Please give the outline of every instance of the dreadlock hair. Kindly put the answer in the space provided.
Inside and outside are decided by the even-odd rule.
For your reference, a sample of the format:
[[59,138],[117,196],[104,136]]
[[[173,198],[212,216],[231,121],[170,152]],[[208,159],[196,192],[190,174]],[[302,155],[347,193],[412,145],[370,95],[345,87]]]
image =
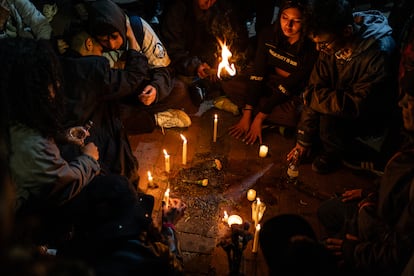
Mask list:
[[280,19],[283,11],[289,8],[295,8],[299,10],[302,14],[301,27],[301,31],[300,38],[298,44],[298,51],[301,52],[303,47],[304,42],[308,34],[308,30],[307,28],[310,17],[310,8],[308,0],[284,0],[280,5],[278,14],[277,19],[274,24],[275,24],[275,30],[277,43],[279,43],[286,40],[281,27],[280,23]]
[[60,87],[63,83],[59,62],[49,42],[45,40],[36,40],[24,38],[4,38],[0,44],[0,62],[2,65],[2,74],[0,74],[0,91],[1,91],[3,119],[12,124],[19,123],[36,130],[46,137],[54,137],[62,129],[63,105],[63,95]]
[[313,35],[317,35],[325,33],[336,35],[341,35],[343,31],[348,25],[352,25],[354,21],[353,16],[353,10],[351,4],[346,0],[314,0],[312,10],[312,16],[309,27],[310,31]]

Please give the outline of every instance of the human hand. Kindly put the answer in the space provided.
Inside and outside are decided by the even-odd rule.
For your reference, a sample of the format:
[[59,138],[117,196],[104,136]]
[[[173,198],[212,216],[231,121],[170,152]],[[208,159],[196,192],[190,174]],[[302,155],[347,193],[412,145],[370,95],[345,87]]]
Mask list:
[[64,54],[69,47],[69,46],[66,42],[65,40],[61,39],[57,39],[57,45],[58,51],[60,54]]
[[309,148],[303,146],[298,143],[296,143],[295,147],[288,153],[287,158],[287,162],[290,162],[291,160],[294,156],[296,150],[298,150],[299,154],[299,158],[300,160],[303,156],[307,156],[309,153]]
[[184,215],[185,210],[187,206],[180,199],[174,198],[169,198],[168,202],[168,206],[167,204],[163,205],[162,212],[162,219],[164,223],[169,223],[175,225]]
[[242,117],[239,122],[235,125],[234,125],[229,128],[229,134],[233,137],[237,139],[239,139],[243,136],[246,135],[249,130],[250,126],[251,111],[248,112],[244,112]]
[[350,190],[346,191],[341,195],[342,197],[342,202],[346,202],[357,199],[361,199],[362,197],[362,189],[353,189],[355,190]]
[[252,144],[258,139],[260,144],[262,144],[262,123],[264,118],[260,115],[262,113],[258,113],[252,123],[248,132],[244,138],[243,141],[247,144],[253,145]]
[[81,148],[81,152],[86,155],[87,155],[96,160],[99,160],[99,151],[96,145],[92,142],[87,144]]
[[157,91],[155,87],[151,85],[147,85],[139,95],[138,97],[139,99],[143,104],[148,106],[155,102],[157,94]]

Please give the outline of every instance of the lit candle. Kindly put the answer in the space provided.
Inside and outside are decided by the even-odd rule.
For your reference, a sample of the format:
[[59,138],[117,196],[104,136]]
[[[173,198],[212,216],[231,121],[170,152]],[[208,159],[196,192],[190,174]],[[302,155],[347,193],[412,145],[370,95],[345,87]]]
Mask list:
[[253,189],[249,189],[247,193],[247,199],[250,201],[254,201],[256,198],[256,191]]
[[183,141],[182,156],[182,164],[185,165],[186,165],[187,159],[187,140],[185,136],[181,134],[180,135]]
[[167,209],[168,209],[169,205],[169,198],[170,188],[166,188],[168,189],[165,191],[163,200]]
[[227,223],[228,221],[228,214],[225,210],[224,212],[223,219],[222,218],[223,222]]
[[214,116],[214,122],[213,137],[213,142],[216,142],[217,138],[217,128],[218,120],[218,116],[216,113]]
[[170,171],[170,157],[165,149],[162,151],[164,152],[165,162],[165,170],[168,174]]
[[232,215],[228,217],[228,221],[227,221],[229,226],[231,227],[232,224],[236,224],[241,225],[243,222],[242,218],[240,216],[236,215]]
[[260,202],[260,200],[258,197],[257,200],[252,203],[252,219],[255,225],[255,227],[258,223],[258,202]]
[[153,185],[153,178],[150,171],[147,172],[148,176],[148,184],[151,188]]
[[257,253],[258,252],[259,238],[259,233],[261,228],[260,224],[257,224],[256,229],[255,227],[255,232],[254,237],[252,251],[253,253]]
[[261,145],[259,151],[259,156],[263,158],[267,156],[268,150],[268,146],[264,145]]

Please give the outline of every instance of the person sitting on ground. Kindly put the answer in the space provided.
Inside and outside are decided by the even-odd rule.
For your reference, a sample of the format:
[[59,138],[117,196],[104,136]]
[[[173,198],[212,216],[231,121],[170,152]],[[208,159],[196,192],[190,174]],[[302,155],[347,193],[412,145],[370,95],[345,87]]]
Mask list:
[[[88,32],[104,47],[104,51],[108,53],[106,56],[110,59],[111,67],[118,68],[122,68],[124,61],[122,57],[126,49],[131,48],[137,49],[143,53],[148,59],[148,74],[137,91],[138,97],[134,95],[123,101],[121,111],[121,115],[124,125],[128,132],[133,133],[139,133],[152,132],[155,126],[157,125],[163,128],[180,127],[187,127],[191,125],[191,119],[185,112],[175,108],[179,103],[185,99],[186,95],[174,94],[171,93],[173,86],[173,79],[169,68],[170,60],[167,52],[164,46],[150,26],[141,18],[137,16],[129,16],[121,10],[119,6],[110,0],[97,0],[99,1],[88,2],[86,7],[88,12]],[[127,17],[129,21],[137,41],[136,45],[131,45],[126,38],[127,29],[126,26]]]
[[269,276],[283,275],[290,276],[299,276],[304,275],[323,276],[338,275],[333,258],[318,240],[310,224],[302,216],[291,214],[283,214],[271,218],[264,223],[259,233],[259,237],[260,247],[263,254],[269,270]]
[[[233,60],[237,60],[236,56],[244,56],[248,45],[248,35],[245,26],[245,22],[239,22],[240,19],[231,4],[224,1],[208,0],[174,0],[164,12],[161,22],[161,36],[165,43],[172,61],[171,65],[179,79],[182,80],[189,89],[190,97],[194,105],[198,107],[205,99],[221,95],[223,91],[220,83],[217,79],[217,71],[218,61],[217,52],[219,44],[218,39],[225,43],[231,49],[233,56]],[[221,93],[216,96],[216,92]]]
[[[92,36],[87,33],[82,25],[77,26],[73,24],[64,39],[69,42],[70,47],[60,58],[64,79],[64,92],[66,105],[65,126],[83,126],[92,120],[93,125],[89,130],[90,136],[86,139],[95,143],[99,149],[100,155],[101,174],[108,174],[112,173],[124,175],[133,183],[138,182],[138,162],[131,149],[129,141],[119,114],[119,101],[128,96],[135,95],[138,88],[147,76],[148,66],[146,57],[136,49],[131,48],[126,51],[126,60],[124,69],[111,69],[107,58],[103,57],[103,48]],[[78,155],[79,145],[60,145],[63,157],[68,160]],[[132,46],[137,42],[129,24],[127,24],[127,37]]]
[[414,169],[414,135],[414,71],[406,71],[400,85],[403,94],[399,104],[402,109],[403,124],[406,136],[406,142],[401,148],[388,162],[378,188],[370,193],[364,193],[362,189],[347,191],[338,199],[333,199],[323,203],[318,210],[318,216],[327,234],[326,245],[335,255],[340,257],[341,269],[348,273],[366,275],[400,275],[411,256],[414,249],[414,220],[412,216],[414,199],[413,173]]
[[48,40],[51,38],[52,28],[47,19],[35,6],[30,0],[0,0],[0,38],[11,37],[23,37],[37,39],[44,39]]
[[[359,139],[363,140],[367,137],[383,137],[386,130],[395,123],[393,115],[397,106],[397,87],[394,72],[395,43],[391,35],[392,31],[385,16],[380,11],[363,11],[354,13],[346,0],[316,0],[313,4],[313,14],[310,26],[311,36],[320,52],[310,77],[308,85],[304,93],[304,104],[297,130],[297,144],[288,155],[289,160],[298,148],[301,157],[307,157],[311,149],[318,151],[315,145],[321,144],[322,149],[313,161],[312,166],[313,171],[323,174],[330,173],[339,168],[344,159],[358,159],[359,151],[351,151]],[[365,155],[375,151],[366,146]]]
[[[262,144],[262,130],[263,122],[270,117],[274,118],[277,124],[295,128],[299,116],[301,103],[300,96],[307,82],[317,56],[317,52],[311,40],[307,38],[306,28],[309,12],[306,0],[296,0],[292,1],[286,1],[281,5],[277,22],[274,26],[268,28],[261,34],[254,64],[253,71],[250,76],[250,84],[245,107],[243,111],[243,116],[237,124],[230,128],[230,134],[236,138],[241,138],[248,144],[252,144],[258,139]],[[257,114],[253,116],[256,112],[253,110],[257,107]]]

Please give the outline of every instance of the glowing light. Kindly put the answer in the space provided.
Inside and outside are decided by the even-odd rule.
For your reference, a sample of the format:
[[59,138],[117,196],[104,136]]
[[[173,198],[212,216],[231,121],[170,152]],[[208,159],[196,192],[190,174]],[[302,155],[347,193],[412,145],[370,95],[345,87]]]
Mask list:
[[218,78],[220,78],[221,72],[224,68],[230,76],[232,76],[236,75],[236,71],[234,63],[230,64],[229,59],[232,55],[231,51],[230,51],[225,42],[224,43],[219,40],[218,41],[222,49],[221,54],[222,59],[218,66],[217,75]]

